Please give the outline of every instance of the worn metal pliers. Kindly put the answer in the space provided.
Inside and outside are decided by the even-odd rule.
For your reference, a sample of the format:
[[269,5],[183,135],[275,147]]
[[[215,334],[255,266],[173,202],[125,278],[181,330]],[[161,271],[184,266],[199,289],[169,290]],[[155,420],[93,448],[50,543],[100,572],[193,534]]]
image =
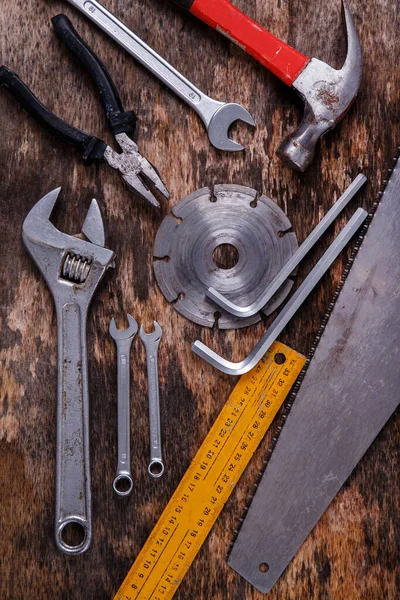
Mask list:
[[71,51],[80,61],[95,82],[99,90],[101,99],[106,111],[109,126],[123,152],[120,154],[116,152],[102,140],[84,132],[68,124],[48,110],[14,72],[4,66],[0,67],[0,85],[6,87],[21,104],[36,120],[49,129],[59,138],[76,146],[83,151],[83,161],[88,164],[106,161],[112,167],[119,170],[127,184],[140,196],[154,207],[159,207],[159,203],[149,188],[150,183],[164,196],[169,199],[169,193],[155,168],[139,153],[137,145],[129,136],[135,132],[136,116],[133,111],[124,111],[118,92],[105,66],[78,34],[69,19],[61,14],[52,19],[55,31]]

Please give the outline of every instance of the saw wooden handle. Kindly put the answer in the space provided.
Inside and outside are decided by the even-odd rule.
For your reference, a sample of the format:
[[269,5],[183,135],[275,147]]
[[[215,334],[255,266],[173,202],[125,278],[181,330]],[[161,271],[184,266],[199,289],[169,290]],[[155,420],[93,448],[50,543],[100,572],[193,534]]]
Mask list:
[[309,62],[309,58],[300,53],[270,33],[239,10],[228,0],[173,0],[179,5],[190,12],[215,29],[219,31],[242,48],[288,85],[292,84]]

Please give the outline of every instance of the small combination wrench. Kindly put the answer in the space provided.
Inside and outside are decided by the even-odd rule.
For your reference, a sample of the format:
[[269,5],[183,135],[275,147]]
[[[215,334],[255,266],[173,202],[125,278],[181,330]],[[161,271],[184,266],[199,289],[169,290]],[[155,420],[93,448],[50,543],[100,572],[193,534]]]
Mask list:
[[133,487],[133,482],[131,474],[130,447],[130,354],[132,342],[138,330],[138,325],[136,321],[129,313],[127,317],[130,326],[124,330],[118,330],[116,326],[114,317],[111,321],[109,329],[109,333],[115,342],[117,350],[118,406],[118,464],[116,476],[113,483],[114,492],[119,496],[124,497],[130,495]]
[[[53,295],[57,315],[58,351],[57,434],[55,541],[57,548],[64,553],[72,555],[82,554],[89,548],[92,536],[91,519],[91,493],[89,455],[89,404],[86,331],[88,310],[93,296],[106,271],[114,263],[114,252],[104,247],[105,239],[103,222],[97,202],[93,199],[81,231],[89,241],[60,232],[48,221],[61,189],[57,189],[44,196],[32,209],[23,222],[23,242],[44,277]],[[70,526],[74,526],[83,533],[83,539],[76,545],[69,544],[64,539]]]
[[118,43],[198,113],[206,127],[211,144],[218,149],[228,151],[240,151],[245,148],[228,137],[229,128],[235,121],[240,120],[254,127],[256,122],[246,109],[237,103],[223,103],[210,98],[196,87],[112,14],[95,0],[68,0],[70,4],[76,7]]
[[161,477],[164,472],[164,464],[162,455],[160,409],[158,368],[158,349],[162,335],[162,329],[158,323],[154,320],[154,331],[147,334],[141,326],[139,335],[145,347],[146,351],[148,382],[149,410],[150,434],[150,462],[148,468],[148,472],[150,476],[156,479]]

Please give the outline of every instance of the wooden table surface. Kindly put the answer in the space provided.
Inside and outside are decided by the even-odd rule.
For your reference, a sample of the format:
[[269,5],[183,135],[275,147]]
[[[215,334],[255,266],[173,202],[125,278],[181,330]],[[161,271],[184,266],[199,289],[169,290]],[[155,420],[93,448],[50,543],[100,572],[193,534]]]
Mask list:
[[[112,598],[236,381],[216,371],[191,354],[190,345],[198,337],[222,352],[231,346],[234,359],[244,356],[265,331],[262,323],[244,330],[218,333],[203,329],[179,316],[157,288],[152,270],[152,245],[162,219],[181,198],[201,187],[218,183],[242,183],[269,195],[287,212],[300,243],[359,171],[368,175],[369,184],[334,226],[336,233],[358,204],[370,208],[400,140],[399,2],[391,0],[349,1],[364,50],[365,70],[359,97],[343,122],[321,142],[316,161],[304,176],[283,167],[274,153],[284,135],[295,128],[300,115],[300,102],[290,90],[232,43],[165,0],[103,0],[106,6],[203,90],[217,99],[236,101],[249,108],[259,125],[255,131],[238,125],[233,133],[245,143],[246,153],[221,153],[212,148],[198,116],[68,3],[57,0],[2,0],[0,12],[1,36],[1,62],[17,72],[49,107],[71,123],[112,142],[102,108],[91,82],[53,33],[50,18],[61,11],[66,13],[112,72],[126,107],[138,110],[140,150],[159,168],[172,194],[159,214],[143,204],[124,185],[118,174],[105,166],[87,168],[81,164],[79,154],[41,129],[4,90],[0,94],[0,242],[1,390],[0,405],[0,597],[8,600],[45,599],[103,600]],[[91,409],[91,453],[94,539],[91,549],[80,558],[59,555],[53,543],[56,411],[56,318],[50,293],[21,242],[21,226],[26,213],[43,195],[59,185],[63,188],[54,223],[71,234],[80,228],[92,196],[101,203],[109,236],[107,245],[117,252],[116,268],[108,274],[93,302],[88,336]],[[391,419],[271,593],[269,600],[371,600],[396,599],[400,596],[399,529],[400,418],[398,414]],[[146,472],[149,444],[147,414],[145,356],[141,342],[134,343],[132,365],[132,449],[134,489],[129,501],[115,499],[111,487],[116,461],[116,373],[114,344],[107,332],[110,318],[116,314],[120,325],[126,311],[148,327],[156,317],[165,331],[159,356],[166,471],[161,481],[151,481]],[[177,593],[176,600],[259,600],[263,597],[226,565],[226,552],[279,421],[274,423]],[[339,0],[328,3],[318,0],[236,0],[236,5],[301,51],[340,67],[347,52]],[[348,248],[279,339],[307,355],[349,255]],[[299,270],[299,283],[330,242],[335,232],[331,231]]]

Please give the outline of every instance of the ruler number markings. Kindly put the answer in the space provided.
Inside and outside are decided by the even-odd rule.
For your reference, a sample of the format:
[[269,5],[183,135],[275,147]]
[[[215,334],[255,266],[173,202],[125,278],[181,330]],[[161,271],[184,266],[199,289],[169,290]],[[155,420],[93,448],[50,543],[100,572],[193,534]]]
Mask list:
[[[305,362],[305,358],[278,342],[273,345],[267,354],[251,373],[241,378],[204,441],[119,590],[114,600],[171,600],[235,486],[282,404]],[[274,358],[278,352],[287,356],[283,364],[275,364]],[[219,474],[214,484],[208,482],[207,475],[214,470]]]

